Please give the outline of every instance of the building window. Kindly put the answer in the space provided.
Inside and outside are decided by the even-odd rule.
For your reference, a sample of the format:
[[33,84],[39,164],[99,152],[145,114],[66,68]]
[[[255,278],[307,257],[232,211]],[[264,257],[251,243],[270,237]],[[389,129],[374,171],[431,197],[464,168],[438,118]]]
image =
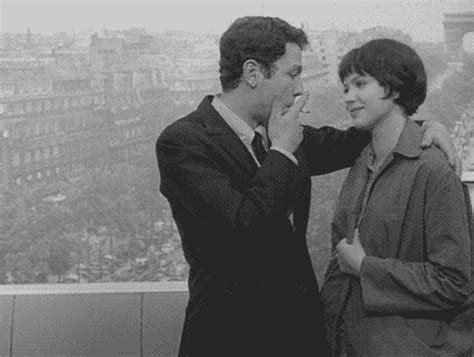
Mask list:
[[54,147],[53,145],[53,156],[55,157],[59,156],[59,148],[56,144]]
[[24,163],[27,164],[30,162],[31,162],[31,153],[30,151],[26,151],[24,155]]
[[22,103],[16,103],[18,104],[14,104],[12,107],[13,111],[12,109],[13,114],[21,114],[23,111],[23,107]]
[[40,131],[40,125],[39,121],[36,121],[34,128],[34,133],[35,135],[39,135]]
[[20,160],[20,154],[19,152],[15,152],[14,156],[13,154],[12,162],[13,166],[19,166]]
[[44,159],[49,159],[50,155],[50,149],[49,147],[45,147],[43,150],[43,153]]
[[41,153],[40,149],[35,149],[34,155],[34,159],[35,161],[39,161],[41,158]]

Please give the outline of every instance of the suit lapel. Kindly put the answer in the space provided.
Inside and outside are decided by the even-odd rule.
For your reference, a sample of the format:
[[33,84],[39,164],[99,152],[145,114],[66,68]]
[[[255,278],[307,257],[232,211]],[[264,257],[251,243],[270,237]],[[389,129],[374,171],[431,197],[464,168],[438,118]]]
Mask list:
[[[216,111],[211,104],[213,96],[206,96],[198,107],[196,111],[197,116],[201,119],[203,125],[215,143],[219,145],[226,154],[232,160],[246,173],[253,177],[258,167],[248,150],[234,131],[228,125],[222,117]],[[300,170],[302,183],[306,184],[310,179],[306,159],[301,146],[293,153],[298,161]]]
[[212,106],[211,103],[213,96],[206,96],[197,109],[196,113],[200,117],[205,128],[216,144],[218,144],[231,160],[232,160],[247,173],[253,175],[258,167],[248,150],[237,135],[228,125]]

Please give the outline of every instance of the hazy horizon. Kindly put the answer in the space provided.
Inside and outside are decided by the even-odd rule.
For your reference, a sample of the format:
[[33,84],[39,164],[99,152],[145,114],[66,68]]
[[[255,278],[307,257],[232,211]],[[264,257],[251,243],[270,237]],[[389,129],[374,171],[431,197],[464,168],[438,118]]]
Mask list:
[[71,0],[54,1],[32,0],[0,0],[0,32],[11,33],[25,33],[29,27],[31,32],[49,35],[60,32],[79,33],[85,30],[120,30],[135,27],[147,28],[148,32],[161,32],[169,30],[179,30],[195,32],[212,32],[221,33],[237,17],[248,15],[259,15],[278,16],[297,26],[303,23],[311,29],[320,30],[335,28],[341,30],[358,32],[365,29],[380,26],[395,28],[407,33],[416,41],[436,42],[443,41],[443,12],[474,11],[474,0],[399,0],[305,1],[301,2],[253,1],[246,0],[238,2],[228,0],[219,2],[201,1],[154,1],[150,0],[126,1],[100,0],[96,2]]

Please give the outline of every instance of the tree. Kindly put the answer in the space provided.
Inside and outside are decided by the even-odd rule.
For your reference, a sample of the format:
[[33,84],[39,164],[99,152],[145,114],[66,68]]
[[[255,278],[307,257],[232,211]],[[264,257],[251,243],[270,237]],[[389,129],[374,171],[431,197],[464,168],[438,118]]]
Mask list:
[[2,223],[1,230],[2,238],[1,242],[2,252],[1,260],[3,273],[1,279],[3,283],[33,283],[46,282],[49,277],[55,275],[59,281],[72,265],[71,252],[78,252],[78,242],[71,238],[68,232],[71,225],[71,218],[70,211],[64,206],[41,201],[34,192],[22,191],[24,192],[13,192],[6,195],[6,203],[0,213]]

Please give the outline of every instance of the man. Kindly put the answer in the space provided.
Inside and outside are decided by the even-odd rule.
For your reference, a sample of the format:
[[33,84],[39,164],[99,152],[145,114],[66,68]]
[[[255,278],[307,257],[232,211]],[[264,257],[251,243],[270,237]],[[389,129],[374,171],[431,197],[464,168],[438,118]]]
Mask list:
[[189,296],[180,348],[180,356],[285,356],[328,355],[328,350],[318,287],[307,248],[305,235],[308,220],[311,188],[311,175],[323,174],[351,166],[369,140],[368,134],[352,129],[341,131],[328,127],[318,129],[301,126],[297,118],[307,99],[300,76],[302,51],[309,44],[305,33],[278,18],[262,17],[246,17],[236,20],[222,36],[220,42],[220,79],[223,91],[219,95],[206,97],[195,111],[166,128],[157,141],[156,150],[161,177],[161,191],[168,199],[181,236],[185,257],[190,266],[189,281]]

